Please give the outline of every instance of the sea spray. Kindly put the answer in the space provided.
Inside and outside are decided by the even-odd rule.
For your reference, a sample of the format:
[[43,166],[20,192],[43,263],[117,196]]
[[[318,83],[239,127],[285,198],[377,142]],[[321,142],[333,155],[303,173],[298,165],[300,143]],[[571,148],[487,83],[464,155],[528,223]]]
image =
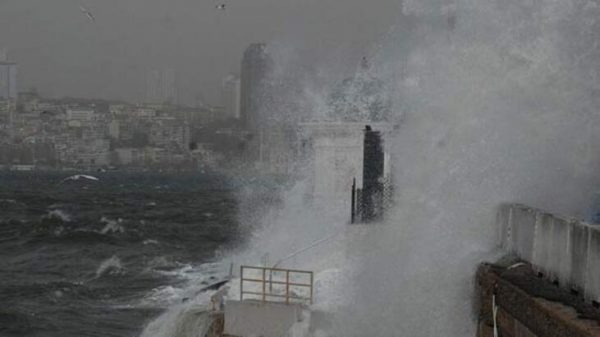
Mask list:
[[[588,211],[600,181],[598,174],[600,135],[594,132],[600,123],[598,33],[600,13],[597,2],[576,0],[492,1],[460,0],[456,1],[406,0],[397,28],[373,50],[371,72],[388,83],[394,103],[395,120],[402,121],[396,135],[384,145],[392,153],[395,203],[383,223],[367,226],[346,226],[348,212],[323,204],[318,208],[331,211],[324,215],[305,203],[306,188],[301,183],[286,193],[283,204],[267,211],[264,217],[252,219],[252,234],[244,250],[230,255],[236,263],[273,265],[280,259],[329,235],[340,232],[334,239],[281,265],[317,271],[315,308],[333,313],[330,328],[319,330],[319,336],[475,336],[475,319],[473,312],[474,273],[479,261],[496,259],[501,253],[495,245],[494,213],[501,201],[521,202],[561,213],[582,216]],[[307,105],[316,117],[328,115],[327,99],[318,89],[306,88]],[[164,319],[174,329],[185,311],[182,305],[175,307],[153,324]]]
[[432,1],[405,1],[405,14],[422,18],[423,25],[413,29],[418,38],[402,64],[393,64],[398,46],[383,47],[380,57],[390,72],[399,71],[397,110],[404,113],[402,125],[393,143],[394,176],[397,205],[385,222],[361,241],[352,304],[339,311],[334,334],[348,336],[475,336],[475,319],[472,312],[473,275],[479,261],[495,258],[494,213],[501,202],[515,201],[577,216],[585,214],[599,185],[599,176],[594,172],[600,162],[600,156],[590,150],[600,145],[600,139],[589,130],[600,123],[600,106],[595,94],[600,83],[593,80],[598,72],[598,46],[589,40],[597,35],[598,5],[591,1],[499,1],[485,2],[468,0],[452,2]]

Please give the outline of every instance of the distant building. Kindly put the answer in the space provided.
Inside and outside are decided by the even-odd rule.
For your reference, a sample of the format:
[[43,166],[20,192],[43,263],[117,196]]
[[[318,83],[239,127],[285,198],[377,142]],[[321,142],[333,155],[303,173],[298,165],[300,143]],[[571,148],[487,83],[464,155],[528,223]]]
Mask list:
[[120,137],[120,124],[119,120],[115,119],[114,119],[110,121],[108,125],[108,133],[109,137],[115,139],[119,139]]
[[17,86],[17,75],[18,65],[12,62],[0,61],[0,100],[11,100],[16,101],[18,97]]
[[230,75],[224,79],[222,86],[222,103],[224,108],[225,118],[232,118],[239,119],[241,114],[241,109],[240,105],[241,101],[241,81],[239,77],[232,75]]
[[249,163],[256,163],[262,161],[264,142],[265,139],[264,134],[268,128],[266,115],[269,105],[272,101],[271,96],[273,92],[269,86],[268,78],[273,67],[273,62],[267,51],[266,45],[262,43],[256,43],[250,45],[244,52],[241,65],[240,110],[240,116],[245,129],[248,131],[248,135],[245,146],[245,160]]
[[168,68],[170,69],[155,69],[149,72],[146,77],[146,95],[145,99],[147,103],[162,104],[168,103],[169,104],[173,104],[177,103],[176,74],[174,69]]
[[241,83],[240,92],[241,98],[240,107],[241,117],[246,127],[252,132],[258,131],[259,127],[262,123],[261,112],[261,108],[268,103],[268,97],[267,78],[272,67],[272,60],[268,54],[266,45],[262,43],[253,43],[244,52],[241,65]]
[[133,111],[133,115],[139,118],[146,119],[152,119],[152,118],[156,117],[157,113],[156,114],[156,109],[150,108],[141,107],[139,108],[138,108]]
[[89,122],[93,120],[94,116],[94,110],[90,109],[67,109],[66,113],[67,115],[67,120],[70,121],[82,121]]

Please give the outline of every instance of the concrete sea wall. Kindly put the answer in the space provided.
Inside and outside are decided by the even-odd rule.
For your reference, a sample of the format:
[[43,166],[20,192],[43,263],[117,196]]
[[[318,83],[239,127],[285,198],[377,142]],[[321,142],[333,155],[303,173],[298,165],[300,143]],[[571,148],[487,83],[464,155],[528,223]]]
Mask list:
[[600,302],[600,226],[587,223],[577,219],[558,216],[533,208],[518,204],[506,204],[501,206],[497,216],[499,241],[502,247],[506,250],[516,254],[522,259],[530,262],[535,270],[551,281],[559,283],[561,287],[568,287],[579,292],[587,301]]

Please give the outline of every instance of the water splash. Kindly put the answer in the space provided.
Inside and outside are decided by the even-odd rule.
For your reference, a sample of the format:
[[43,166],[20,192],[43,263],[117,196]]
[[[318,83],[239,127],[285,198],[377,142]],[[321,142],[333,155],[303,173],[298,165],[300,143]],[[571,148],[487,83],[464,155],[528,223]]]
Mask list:
[[[402,23],[375,50],[373,72],[392,88],[397,120],[403,121],[397,136],[385,145],[393,152],[396,205],[384,223],[366,228],[351,228],[334,241],[288,262],[296,267],[319,271],[317,278],[319,296],[315,308],[334,308],[335,315],[327,331],[319,331],[319,335],[364,336],[475,336],[475,319],[472,309],[473,279],[476,266],[481,260],[497,258],[493,224],[495,208],[504,201],[520,202],[561,213],[582,216],[593,206],[594,194],[600,186],[597,169],[600,165],[600,134],[594,132],[600,124],[600,50],[598,40],[600,9],[596,1],[584,0],[479,1],[475,0],[405,0],[401,19],[416,23],[408,29]],[[346,220],[315,212],[304,204],[301,184],[289,192],[283,206],[270,211],[249,240],[249,249],[232,255],[236,263],[268,264],[342,228]],[[320,116],[327,115],[326,97],[307,87],[308,105]],[[173,309],[171,321],[180,320]]]
[[151,322],[142,332],[141,337],[154,337],[177,336],[185,337],[200,336],[204,336],[209,329],[211,319],[207,311],[211,293],[204,293],[187,302],[174,305],[159,317]]
[[[390,81],[397,79],[396,109],[403,112],[403,123],[393,144],[395,192],[397,204],[387,222],[371,232],[360,244],[352,305],[341,311],[335,330],[345,336],[375,335],[418,336],[475,336],[475,318],[472,311],[473,275],[478,261],[496,258],[493,219],[497,205],[505,201],[516,201],[576,216],[584,215],[600,182],[596,171],[600,156],[590,149],[600,146],[600,138],[591,131],[600,123],[597,77],[600,51],[590,40],[599,34],[589,30],[599,26],[598,10],[593,1],[488,1],[406,1],[406,13],[419,17],[422,23],[414,27],[414,41],[409,51],[402,51],[395,45],[384,46],[379,57]],[[453,25],[447,25],[449,15],[457,16]],[[408,55],[401,61],[394,55]]]
[[124,268],[118,256],[114,255],[112,257],[105,260],[100,264],[96,271],[96,279],[106,275],[118,275],[124,272]]

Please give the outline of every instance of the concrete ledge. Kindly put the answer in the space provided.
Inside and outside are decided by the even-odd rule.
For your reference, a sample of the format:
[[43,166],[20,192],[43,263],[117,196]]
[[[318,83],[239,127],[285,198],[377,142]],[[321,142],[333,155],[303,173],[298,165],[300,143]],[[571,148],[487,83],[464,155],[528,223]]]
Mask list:
[[600,302],[600,225],[592,225],[577,219],[551,214],[541,210],[518,204],[505,204],[500,207],[497,216],[500,244],[505,250],[516,254],[522,259],[531,263],[536,271],[541,273],[551,281],[557,281],[563,286],[578,290],[586,300]]

